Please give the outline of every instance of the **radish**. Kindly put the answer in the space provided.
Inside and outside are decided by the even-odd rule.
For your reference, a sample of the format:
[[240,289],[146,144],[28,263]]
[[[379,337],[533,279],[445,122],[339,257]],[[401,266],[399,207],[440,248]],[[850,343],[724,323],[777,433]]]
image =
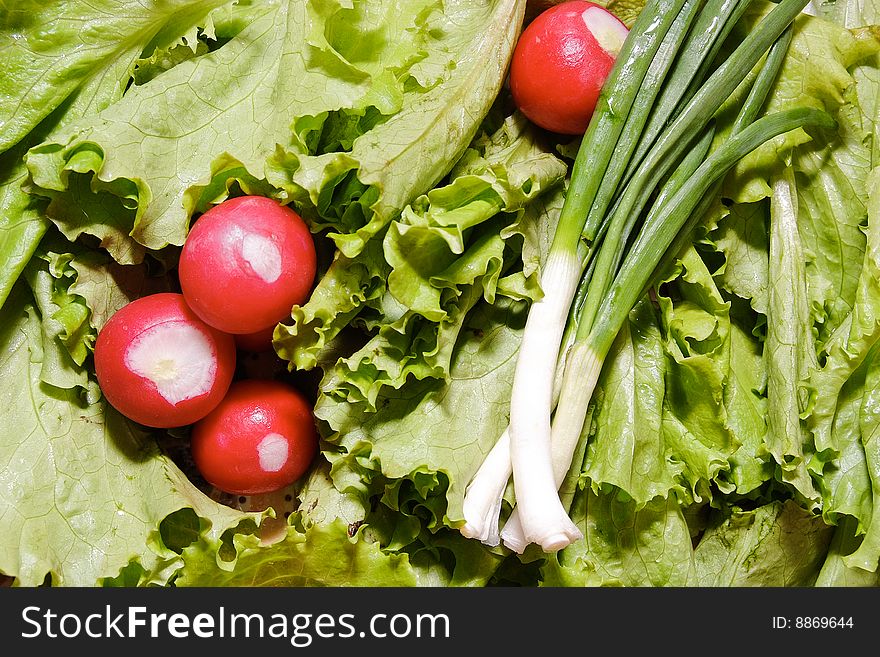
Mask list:
[[255,353],[263,353],[273,350],[273,337],[276,324],[273,324],[265,328],[251,333],[234,334],[233,337],[236,345],[239,350]]
[[602,88],[628,33],[626,26],[610,12],[598,5],[584,0],[572,0],[554,6],[542,12],[525,28],[515,47],[510,70],[510,89],[516,106],[532,122],[552,132],[569,135],[583,134],[593,113]]
[[233,338],[204,323],[186,304],[182,295],[174,293],[159,293],[139,298],[126,305],[112,316],[100,331],[94,348],[94,364],[99,385],[107,401],[122,414],[134,421],[154,428],[167,428],[188,425],[204,417],[220,402],[230,386],[236,365],[236,353]]
[[278,380],[268,379],[245,379],[234,382],[222,402],[210,413],[194,425],[191,437],[191,446],[194,463],[206,481],[222,491],[239,495],[250,495],[268,493],[292,484],[305,473],[317,451],[318,436],[310,404],[298,390]]
[[211,326],[231,334],[249,334],[265,330],[289,316],[292,306],[303,303],[309,296],[316,273],[316,251],[310,231],[304,221],[294,210],[269,198],[258,196],[243,196],[227,200],[209,209],[194,224],[184,244],[179,261],[179,275],[182,292],[193,311]]

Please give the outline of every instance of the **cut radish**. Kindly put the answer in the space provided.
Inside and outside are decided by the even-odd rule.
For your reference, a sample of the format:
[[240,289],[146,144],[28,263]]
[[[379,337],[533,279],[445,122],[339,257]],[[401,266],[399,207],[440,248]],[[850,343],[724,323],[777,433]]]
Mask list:
[[628,32],[626,26],[610,12],[598,5],[584,0],[571,0],[552,7],[539,14],[523,31],[514,50],[510,72],[510,88],[515,103],[521,112],[534,123],[546,129],[560,134],[577,135],[585,132],[604,84]]
[[102,393],[111,405],[128,418],[147,426],[166,428],[190,424],[202,418],[220,402],[232,381],[236,360],[235,345],[232,337],[207,325],[191,311],[180,294],[160,293],[140,298],[126,305],[112,316],[99,333],[94,352],[96,373]]
[[197,468],[208,483],[225,492],[241,495],[268,493],[292,484],[305,473],[317,451],[318,438],[311,407],[303,395],[293,387],[276,380],[253,379],[234,381],[223,401],[207,416],[194,425],[191,439],[192,455]]
[[310,293],[316,273],[316,253],[311,233],[302,218],[293,210],[269,198],[258,196],[245,196],[230,199],[211,208],[195,222],[184,244],[179,263],[179,274],[182,292],[191,308],[207,323],[223,331],[234,334],[249,334],[262,331],[288,317],[293,306],[304,302]]
[[124,363],[130,371],[153,382],[160,396],[173,405],[209,393],[215,379],[217,367],[211,342],[204,332],[184,321],[168,321],[145,330],[133,338],[124,355]]

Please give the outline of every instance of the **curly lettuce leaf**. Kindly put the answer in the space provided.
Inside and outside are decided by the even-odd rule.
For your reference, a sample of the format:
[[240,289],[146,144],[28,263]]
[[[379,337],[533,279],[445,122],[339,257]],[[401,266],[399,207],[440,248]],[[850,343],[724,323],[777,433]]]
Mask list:
[[[872,510],[873,486],[860,416],[860,405],[865,395],[866,364],[878,338],[876,196],[878,152],[878,50],[873,3],[850,3],[822,6],[818,12],[827,19],[800,16],[790,51],[764,111],[795,104],[822,107],[837,117],[838,132],[821,135],[791,134],[753,152],[725,182],[728,209],[709,235],[708,242],[724,257],[714,275],[725,293],[747,301],[751,309],[741,309],[739,326],[750,334],[755,346],[765,339],[766,390],[760,377],[752,379],[758,402],[766,408],[767,429],[751,463],[751,478],[762,476],[761,453],[772,452],[779,479],[790,483],[807,506],[821,504],[826,523],[847,523],[852,517],[861,535],[869,527]],[[778,197],[771,203],[778,181],[787,181],[787,195],[797,219],[782,222]]]
[[298,520],[306,528],[315,525],[323,525],[338,521],[345,522],[349,529],[349,534],[353,534],[363,522],[366,516],[366,509],[356,495],[339,491],[334,485],[330,472],[329,461],[322,459],[312,469],[297,496],[298,502]]
[[389,265],[385,262],[381,241],[373,240],[354,258],[349,258],[340,252],[336,253],[332,262],[313,290],[305,305],[292,307],[290,322],[283,322],[276,327],[273,340],[275,349],[279,356],[290,364],[291,369],[312,370],[319,362],[322,354],[345,327],[349,326],[366,308],[380,308],[386,293]]
[[[332,475],[338,489],[358,493],[365,502],[387,480],[409,479],[415,483],[423,499],[440,496],[439,503],[427,506],[432,512],[427,526],[455,525],[463,520],[461,508],[465,486],[506,425],[508,399],[524,316],[522,304],[500,299],[493,305],[479,304],[466,319],[467,328],[459,335],[452,357],[449,379],[415,381],[400,389],[387,388],[377,397],[375,413],[363,403],[352,403],[333,394],[321,394],[315,409],[316,416],[325,424],[326,439],[343,450],[334,457]],[[332,390],[336,384],[330,376],[323,386]]]
[[724,256],[724,262],[714,274],[719,286],[726,291],[748,301],[756,313],[767,315],[769,281],[768,276],[768,253],[767,204],[763,202],[739,203],[725,209],[725,215],[719,219],[716,228],[711,234],[711,240],[714,248]]
[[372,405],[384,386],[399,388],[409,379],[446,378],[452,349],[470,309],[482,299],[491,304],[498,295],[535,299],[540,293],[535,279],[543,245],[553,231],[566,165],[539,145],[537,133],[517,113],[492,132],[480,135],[450,173],[449,181],[415,200],[390,226],[380,242],[372,239],[356,259],[339,253],[305,305],[293,309],[291,326],[283,323],[276,329],[274,342],[277,353],[297,368],[309,369],[318,363],[320,351],[346,326],[356,321],[367,326],[373,337],[339,363],[337,392],[352,401],[366,401]]
[[729,459],[742,443],[742,438],[732,433],[725,402],[725,392],[730,386],[730,326],[729,307],[714,282],[705,263],[694,248],[690,247],[681,254],[678,262],[679,274],[672,285],[675,290],[674,296],[657,293],[662,312],[667,358],[666,392],[664,400],[663,431],[671,458],[682,467],[683,501],[699,501],[711,496],[710,485],[714,485],[727,493],[731,487],[728,481]]
[[[15,75],[3,79],[9,86],[8,94],[0,94],[0,116],[11,112],[9,122],[17,129],[3,133],[18,140],[15,146],[0,156],[0,250],[6,264],[0,274],[0,305],[4,301],[50,225],[45,215],[46,200],[26,193],[23,188],[28,184],[28,171],[23,159],[28,150],[74,123],[101,111],[121,98],[134,72],[140,53],[151,48],[156,57],[185,33],[195,35],[197,22],[210,23],[210,9],[224,4],[218,1],[182,2],[119,7],[121,3],[111,0],[101,5],[71,1],[44,3],[26,2],[2,15],[0,26],[1,51],[9,56],[8,65],[22,75],[26,73],[28,84],[22,87],[14,86]],[[40,30],[36,28],[44,16],[54,16],[53,23]],[[88,38],[87,47],[78,47],[74,57],[66,49]],[[89,24],[89,31],[80,30],[83,23]],[[39,79],[31,89],[34,73]]]
[[115,312],[134,299],[146,294],[174,290],[170,277],[150,275],[147,265],[119,265],[104,252],[66,241],[51,229],[34,253],[24,271],[23,278],[31,289],[40,314],[43,332],[41,381],[57,387],[67,389],[78,387],[87,390],[95,385],[89,381],[87,360],[94,348],[97,333]]
[[741,323],[748,321],[739,317],[740,313],[735,311],[731,313],[730,340],[730,371],[724,391],[724,403],[727,410],[728,425],[741,444],[730,458],[730,472],[728,478],[737,494],[745,495],[757,490],[773,477],[774,464],[767,446],[767,404],[766,389],[767,370],[763,352],[763,344]]
[[[504,0],[473,2],[456,0],[443,3],[443,10],[434,16],[438,23],[426,23],[432,31],[432,40],[426,44],[427,56],[414,66],[413,77],[419,89],[408,88],[400,111],[356,140],[352,146],[351,157],[359,163],[358,178],[362,184],[380,190],[379,198],[370,208],[373,215],[365,225],[347,234],[332,234],[338,246],[345,255],[354,255],[411,201],[440,182],[471,141],[499,93],[522,22],[526,3],[522,0]],[[399,11],[397,3],[392,3],[393,12]]]
[[[880,338],[880,308],[877,303],[880,298],[880,204],[880,196],[876,191],[880,178],[880,170],[875,166],[869,174],[861,197],[866,207],[866,225],[863,229],[865,244],[852,310],[829,337],[823,346],[821,357],[823,361],[822,367],[813,375],[810,384],[822,394],[817,396],[814,408],[808,422],[814,437],[817,451],[836,451],[837,445],[832,436],[832,426],[839,394],[846,381],[861,365],[873,346]],[[859,92],[880,94],[880,83],[869,85],[867,80]]]
[[850,0],[845,2],[824,3],[815,3],[814,9],[817,14],[835,22],[847,28],[853,28],[880,23],[880,4],[875,0]]
[[196,542],[186,547],[181,554],[185,566],[175,581],[175,586],[335,586],[339,587],[364,586],[415,586],[418,582],[406,555],[384,554],[377,543],[368,541],[360,534],[351,535],[348,525],[339,521],[313,525],[303,533],[289,525],[284,538],[268,547],[264,546],[256,535],[238,534],[233,538],[235,553],[234,559],[228,560],[218,559],[209,543]]
[[[491,226],[490,232],[506,239],[518,232],[517,217],[526,205],[546,191],[561,183],[566,176],[567,167],[561,160],[545,150],[539,142],[537,134],[522,114],[514,113],[494,133],[480,137],[452,169],[449,184],[433,189],[406,207],[398,220],[392,222],[384,241],[385,256],[392,268],[387,280],[389,292],[401,303],[430,320],[441,321],[446,315],[442,301],[459,290],[460,281],[470,284],[475,273],[485,275],[488,267],[479,263],[468,243],[475,228],[502,212],[512,215],[505,227]],[[494,279],[485,286],[484,297],[491,303],[495,296]],[[527,262],[525,274],[532,276],[537,268],[534,262]]]
[[[481,285],[470,285],[450,309],[448,316],[438,323],[424,321],[418,314],[406,311],[395,322],[381,325],[378,334],[352,355],[340,360],[335,367],[335,380],[324,389],[326,393],[343,398],[352,403],[366,403],[370,411],[375,411],[378,397],[388,387],[399,389],[411,380],[445,380],[449,377],[454,347],[461,333],[469,328],[465,324],[469,313],[481,299]],[[500,253],[494,259],[500,261]]]
[[41,362],[40,381],[62,389],[81,388],[86,391],[89,387],[88,373],[83,365],[93,346],[96,337],[88,321],[89,311],[83,300],[69,293],[70,279],[67,263],[53,254],[38,252],[32,259],[23,275],[32,291],[41,321]]
[[45,215],[45,200],[27,194],[24,189],[27,183],[27,169],[23,159],[28,149],[43,140],[47,134],[53,134],[81,117],[104,108],[121,97],[123,87],[130,74],[130,68],[118,59],[107,62],[80,88],[69,97],[14,147],[0,156],[0,253],[4,258],[4,266],[0,275],[0,306],[4,302],[14,284],[18,279],[51,224]]
[[[848,91],[855,82],[851,69],[878,51],[878,43],[869,32],[853,32],[824,19],[802,14],[795,20],[793,37],[781,69],[763,109],[764,114],[796,107],[815,107],[829,112],[839,120],[840,138],[847,148],[855,149],[854,157],[838,159],[834,164],[854,176],[856,182],[865,178],[864,159],[858,154],[866,145],[858,143],[863,126],[847,120]],[[726,178],[723,191],[725,196],[739,203],[754,202],[771,195],[771,186],[768,177],[798,151],[808,154],[815,149],[822,150],[824,146],[839,147],[823,138],[816,138],[799,128],[770,140],[741,160]],[[751,4],[736,30],[747,31],[773,7],[771,2],[756,2]],[[836,174],[832,177],[833,184],[847,186],[846,181]]]
[[[773,181],[787,164],[794,172],[798,211],[798,237],[803,255],[809,308],[818,353],[853,310],[865,251],[864,225],[867,217],[868,176],[875,163],[876,134],[873,97],[878,86],[869,78],[876,73],[876,59],[880,43],[869,29],[850,30],[818,17],[801,16],[782,70],[767,103],[765,113],[791,106],[818,106],[832,113],[838,121],[837,134],[809,136],[797,130],[766,144],[742,160],[725,182],[725,194],[737,203],[753,203],[772,196]],[[760,258],[753,269],[736,265],[745,264],[732,260],[722,279],[728,290],[741,296],[750,294],[757,312],[767,312],[762,290],[748,290],[746,276],[760,272]],[[724,245],[725,254],[734,258],[762,248],[755,230],[741,231]],[[728,280],[735,273],[741,281]]]

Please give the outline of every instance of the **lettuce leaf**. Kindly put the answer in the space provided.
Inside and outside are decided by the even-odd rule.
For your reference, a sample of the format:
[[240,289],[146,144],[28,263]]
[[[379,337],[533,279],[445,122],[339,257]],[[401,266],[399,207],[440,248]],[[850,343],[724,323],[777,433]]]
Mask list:
[[0,308],[4,304],[13,286],[23,271],[48,227],[49,223],[42,215],[40,202],[26,194],[21,188],[26,179],[26,169],[21,159],[23,149],[15,148],[0,156],[0,255],[3,259],[4,265],[0,274]]
[[801,587],[814,585],[824,560],[834,530],[796,502],[790,501],[776,501],[760,506],[752,511],[736,511],[727,518],[706,530],[694,551],[696,585],[711,587],[744,587],[748,586],[771,587]]
[[584,532],[584,539],[547,558],[542,568],[543,586],[686,586],[692,581],[695,567],[691,535],[682,507],[673,497],[658,496],[647,503],[637,503],[622,491],[610,487],[597,494],[588,489],[578,491],[570,512],[572,518]]
[[[871,450],[871,423],[861,417],[869,397],[868,373],[877,338],[876,192],[878,42],[870,24],[876,17],[871,3],[842,3],[836,10],[828,5],[819,13],[846,21],[845,27],[824,19],[801,16],[791,49],[765,111],[788,104],[811,104],[831,111],[838,119],[838,133],[821,137],[792,134],[747,156],[725,183],[727,213],[719,219],[707,242],[724,256],[714,275],[725,292],[750,304],[740,325],[763,345],[767,388],[754,378],[761,405],[766,408],[767,429],[753,454],[773,453],[775,478],[787,483],[804,506],[819,509],[826,523],[847,527],[849,552],[864,542],[864,550],[850,559],[849,554],[830,556],[824,577],[829,582],[857,565],[870,571],[877,570],[877,554],[872,529],[876,469]],[[862,8],[875,17],[865,20]],[[783,212],[786,198],[791,212]]]
[[637,505],[644,505],[659,496],[664,498],[681,485],[678,481],[682,468],[680,462],[672,458],[663,436],[666,358],[663,348],[659,324],[650,301],[643,300],[636,306],[609,352],[594,394],[591,434],[583,470],[595,490],[602,486],[612,485],[626,492]]
[[768,431],[766,441],[769,449],[780,468],[782,480],[790,484],[813,507],[818,506],[818,495],[807,469],[810,448],[809,432],[800,420],[809,414],[814,394],[806,383],[818,366],[807,300],[807,287],[799,230],[799,214],[793,173],[786,169],[775,182],[771,206],[769,257],[770,280],[767,337],[765,342],[768,376]]
[[857,534],[857,522],[852,516],[843,516],[834,531],[827,555],[815,583],[816,586],[851,587],[857,586],[864,587],[873,587],[880,586],[880,569],[872,571],[856,567],[849,567],[846,563],[847,557],[859,547],[862,539]]
[[361,534],[350,535],[348,526],[341,522],[335,521],[312,526],[303,534],[290,525],[284,537],[267,549],[254,534],[238,534],[234,535],[235,559],[227,561],[216,558],[214,550],[199,541],[183,549],[182,557],[185,565],[174,586],[333,586],[340,587],[363,586],[416,586],[416,576],[405,555],[384,554],[377,543],[367,541]]
[[0,124],[3,128],[0,138],[0,153],[19,141],[52,112],[84,86],[96,83],[104,87],[111,96],[120,96],[128,79],[110,74],[111,86],[98,82],[109,71],[130,70],[137,59],[150,43],[162,44],[170,34],[182,34],[200,22],[214,8],[231,0],[173,0],[169,2],[147,2],[134,4],[118,0],[91,2],[80,0],[63,0],[58,2],[18,2],[0,13],[0,57],[4,62],[4,76],[0,85]]
[[318,361],[320,352],[343,328],[354,322],[366,324],[373,335],[361,348],[339,361],[334,394],[373,405],[384,386],[399,388],[409,379],[447,378],[451,351],[469,310],[482,299],[491,304],[498,295],[533,298],[540,293],[535,279],[542,252],[537,244],[555,224],[539,197],[561,204],[561,196],[545,194],[549,190],[560,190],[567,165],[541,147],[537,133],[516,113],[490,133],[482,132],[450,172],[448,181],[413,201],[389,227],[382,239],[369,242],[358,258],[338,254],[305,306],[293,309],[293,324],[276,327],[274,344],[278,354],[299,369],[311,369]]
[[32,193],[50,198],[48,215],[71,241],[83,233],[96,236],[120,263],[139,263],[146,251],[183,243],[191,216],[225,197],[232,185],[297,203],[317,228],[334,227],[331,235],[346,255],[355,256],[410,200],[436,183],[466,147],[499,90],[525,4],[520,0],[474,3],[412,0],[404,6],[392,2],[362,4],[317,0],[305,3],[275,0],[252,7],[247,24],[222,46],[199,57],[187,58],[144,84],[131,87],[120,101],[36,147],[27,156]]
[[[399,390],[387,389],[377,398],[375,413],[362,403],[352,403],[331,394],[321,394],[315,410],[317,417],[326,424],[325,436],[329,442],[342,448],[342,453],[331,455],[333,480],[341,490],[360,494],[366,506],[372,494],[382,493],[396,480],[412,480],[422,499],[439,498],[436,503],[428,501],[424,508],[429,512],[428,529],[458,524],[463,520],[461,506],[465,486],[507,423],[506,399],[511,385],[519,334],[524,322],[523,305],[509,300],[498,300],[495,305],[480,304],[468,315],[467,326],[455,343],[448,381],[432,379],[410,383]],[[331,376],[324,386],[332,387],[334,382]]]

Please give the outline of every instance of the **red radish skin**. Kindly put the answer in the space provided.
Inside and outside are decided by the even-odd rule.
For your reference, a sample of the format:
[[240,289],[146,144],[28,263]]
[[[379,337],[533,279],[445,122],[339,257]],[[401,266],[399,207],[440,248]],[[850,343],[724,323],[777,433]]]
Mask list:
[[273,343],[274,330],[277,324],[273,324],[267,328],[251,333],[233,335],[237,348],[243,351],[255,353],[264,353],[273,350]]
[[306,472],[317,452],[318,438],[311,406],[298,390],[277,380],[243,379],[233,383],[223,401],[209,414],[194,425],[191,437],[191,446],[194,463],[205,480],[217,489],[237,495],[252,495],[272,492],[294,483]]
[[510,71],[510,88],[515,104],[526,117],[540,127],[559,134],[579,135],[585,132],[594,111],[598,98],[628,31],[624,23],[599,5],[583,0],[572,0],[552,7],[538,15],[523,31],[514,50]]
[[244,196],[227,200],[211,208],[196,220],[184,244],[179,262],[179,275],[182,292],[193,311],[209,324],[222,331],[233,334],[249,334],[263,330],[289,316],[292,306],[304,303],[311,291],[316,273],[316,253],[313,238],[303,219],[293,210],[272,199],[260,196]]
[[167,428],[189,425],[204,417],[220,403],[232,382],[236,364],[236,353],[233,338],[204,323],[186,304],[182,295],[174,293],[159,293],[139,298],[123,307],[112,316],[100,331],[94,348],[94,361],[97,379],[104,396],[113,407],[131,420],[150,427]]

